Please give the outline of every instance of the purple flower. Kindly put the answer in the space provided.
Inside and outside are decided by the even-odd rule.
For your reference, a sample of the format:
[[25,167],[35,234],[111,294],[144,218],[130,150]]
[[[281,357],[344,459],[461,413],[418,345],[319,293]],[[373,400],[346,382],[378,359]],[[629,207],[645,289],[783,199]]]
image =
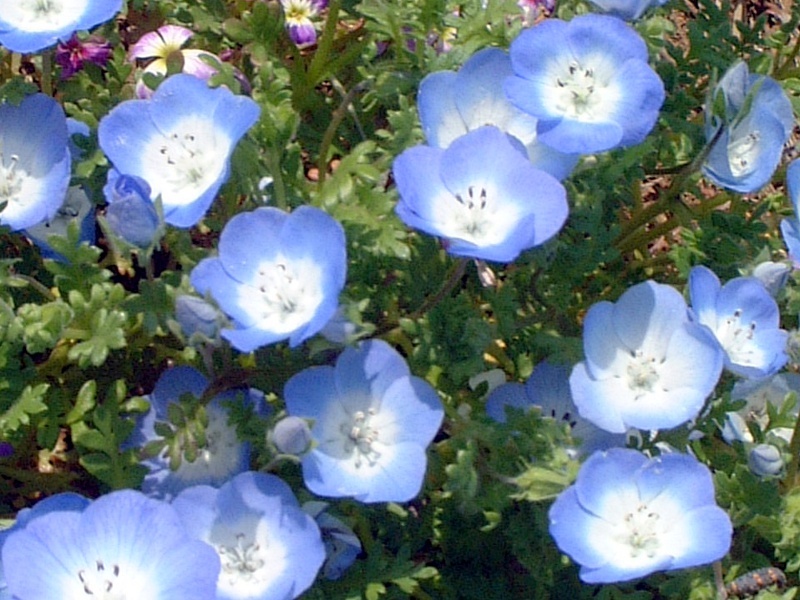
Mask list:
[[62,68],[61,79],[67,79],[83,69],[86,63],[91,63],[101,67],[105,67],[112,54],[111,45],[103,38],[99,36],[91,36],[84,40],[75,34],[66,42],[59,42],[55,56],[55,61]]
[[732,525],[728,516],[715,502],[713,481],[709,469],[689,455],[669,454],[650,459],[636,450],[613,449],[591,455],[579,471],[576,482],[559,495],[549,512],[550,532],[559,548],[581,566],[580,579],[587,583],[611,583],[632,580],[657,571],[681,569],[711,563],[727,555],[732,539]]
[[191,284],[202,294],[208,293],[233,320],[234,329],[223,329],[222,336],[241,352],[249,352],[266,345],[288,339],[291,346],[295,346],[317,333],[328,323],[338,308],[338,297],[345,284],[347,263],[344,232],[338,222],[321,210],[308,206],[301,206],[289,214],[272,207],[263,207],[251,212],[238,214],[226,224],[219,241],[219,257],[202,260],[191,273]]
[[81,510],[79,505],[50,510],[43,514],[32,514],[25,526],[11,533],[2,546],[2,561],[9,593],[14,598],[132,597],[156,600],[215,600],[216,582],[220,568],[219,558],[210,546],[190,537],[173,506],[131,490],[122,490],[99,498]]
[[185,490],[173,501],[173,505],[183,520],[188,531],[195,537],[214,549],[219,557],[222,567],[217,584],[216,600],[288,600],[299,597],[314,581],[325,558],[325,550],[319,529],[313,518],[303,511],[290,488],[276,476],[253,472],[247,472],[235,476],[218,489],[207,486],[194,486]]
[[316,32],[312,18],[317,16],[321,8],[328,4],[319,0],[280,0],[284,13],[286,28],[291,39],[297,46],[302,47],[313,45],[316,41]]
[[429,234],[444,238],[447,250],[453,255],[501,262],[512,262],[524,250],[542,244],[557,234],[565,222],[568,212],[566,193],[562,185],[551,175],[534,167],[507,135],[494,127],[484,126],[459,137],[445,149],[419,145],[405,151],[394,161],[393,169],[400,197],[396,212],[406,224]]
[[442,405],[434,389],[422,379],[412,376],[404,358],[382,340],[370,340],[355,348],[348,348],[338,358],[335,366],[311,367],[292,377],[285,386],[284,397],[289,414],[313,421],[311,434],[315,443],[302,460],[303,476],[307,487],[316,494],[332,497],[353,497],[362,502],[404,502],[412,499],[420,492],[426,469],[426,448],[437,432],[444,416]]

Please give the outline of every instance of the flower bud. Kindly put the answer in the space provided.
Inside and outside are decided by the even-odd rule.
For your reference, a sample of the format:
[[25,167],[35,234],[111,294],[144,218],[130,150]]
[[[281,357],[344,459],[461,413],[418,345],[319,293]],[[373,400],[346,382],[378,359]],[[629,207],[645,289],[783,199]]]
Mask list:
[[758,444],[751,449],[748,455],[748,464],[752,472],[760,477],[770,477],[779,475],[784,467],[784,463],[779,449],[773,445],[767,444]]
[[289,416],[279,421],[275,426],[270,435],[271,440],[280,452],[287,454],[299,455],[307,450],[311,442],[311,432],[305,420],[299,417]]

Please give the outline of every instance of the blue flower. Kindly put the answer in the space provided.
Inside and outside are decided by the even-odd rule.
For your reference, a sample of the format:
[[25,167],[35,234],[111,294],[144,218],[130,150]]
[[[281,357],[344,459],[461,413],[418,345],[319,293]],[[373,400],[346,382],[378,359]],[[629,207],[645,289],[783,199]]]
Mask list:
[[322,576],[330,580],[338,580],[344,573],[355,561],[362,549],[361,542],[350,527],[343,522],[326,511],[329,503],[318,501],[310,501],[303,504],[302,509],[314,518],[320,528],[326,552],[326,558],[322,568]]
[[[176,471],[171,468],[169,447],[165,447],[155,456],[142,461],[149,470],[142,485],[142,492],[159,497],[171,497],[189,486],[201,484],[220,486],[231,477],[248,469],[250,460],[250,444],[239,440],[234,426],[228,423],[228,411],[223,403],[237,399],[236,391],[229,391],[216,395],[205,407],[208,419],[205,425],[205,444],[199,443],[196,436],[186,435],[180,436],[178,449],[183,453],[192,445],[196,451],[197,457],[191,463],[184,455]],[[149,397],[151,407],[148,413],[141,419],[125,447],[142,447],[161,438],[157,431],[156,423],[166,423],[175,431],[181,424],[170,423],[170,416],[185,393],[201,399],[208,386],[208,380],[192,367],[178,366],[164,372]],[[244,402],[258,414],[265,414],[266,408],[262,392],[250,389],[244,392]],[[190,424],[185,431],[194,432]]]
[[347,266],[344,231],[338,222],[321,210],[303,205],[289,214],[275,208],[264,207],[251,212],[238,214],[226,224],[219,241],[219,257],[202,260],[191,273],[191,283],[202,294],[209,293],[220,306],[234,321],[235,329],[224,329],[221,335],[240,351],[247,352],[288,338],[291,346],[296,346],[322,329],[336,312],[339,294],[344,287]]
[[81,512],[91,502],[84,497],[74,493],[60,493],[41,500],[31,508],[26,508],[19,511],[13,525],[7,529],[0,530],[0,600],[11,600],[5,580],[2,559],[2,549],[5,542],[11,534],[22,529],[32,520],[47,513],[57,511],[74,511]]
[[664,5],[668,0],[591,0],[592,4],[598,7],[607,14],[621,18],[628,21],[634,21],[639,19],[650,8]]
[[300,596],[314,581],[325,558],[325,551],[319,528],[312,517],[303,511],[291,490],[283,481],[272,475],[247,471],[234,477],[218,489],[207,486],[193,486],[183,491],[172,503],[193,536],[214,548],[219,557],[222,567],[217,584],[216,600],[288,600]]
[[725,367],[732,372],[745,377],[761,378],[774,374],[784,366],[788,360],[786,349],[788,333],[780,328],[780,314],[776,301],[760,281],[754,277],[737,277],[722,285],[718,277],[709,269],[703,266],[695,266],[689,274],[689,291],[694,318],[701,324],[707,326],[716,338],[725,354]]
[[25,235],[39,247],[42,257],[62,262],[66,261],[65,257],[54,250],[49,244],[50,236],[67,237],[67,231],[70,223],[76,223],[79,231],[78,242],[86,242],[92,245],[95,241],[95,207],[81,187],[74,186],[69,188],[63,203],[52,219],[24,230]]
[[238,141],[259,118],[260,108],[251,98],[235,95],[226,88],[209,88],[206,82],[188,74],[177,74],[164,81],[150,99],[125,101],[118,105],[100,121],[98,132],[100,146],[119,173],[140,177],[150,185],[153,197],[161,196],[166,222],[177,227],[192,227],[203,217],[229,175],[231,155]]
[[512,42],[510,53],[514,75],[505,81],[505,90],[509,100],[523,111],[538,119],[537,131],[540,142],[564,153],[591,153],[635,145],[643,141],[656,122],[665,94],[661,80],[648,64],[648,54],[646,44],[635,30],[618,18],[604,15],[584,15],[567,22],[556,19],[549,19],[523,32]]
[[60,105],[51,98],[41,93],[26,97],[17,107],[7,103],[0,104],[0,225],[6,225],[14,231],[28,228],[53,219],[64,201],[69,183],[71,170],[66,117]]
[[550,532],[559,548],[581,566],[580,579],[587,583],[610,583],[632,580],[657,571],[681,569],[710,563],[723,557],[729,551],[732,535],[732,525],[727,514],[716,505],[712,476],[708,468],[689,455],[669,454],[650,459],[636,450],[612,449],[592,454],[580,469],[575,484],[559,495],[549,512]]
[[458,72],[440,71],[429,74],[420,83],[417,102],[420,119],[428,144],[435,147],[446,148],[456,139],[470,131],[486,125],[492,125],[515,138],[524,145],[526,152],[533,165],[561,180],[569,175],[579,158],[578,154],[563,154],[538,142],[536,132],[537,120],[518,109],[509,102],[503,91],[503,81],[512,74],[511,61],[506,52],[496,48],[486,48],[476,53],[466,61]]
[[426,448],[437,432],[445,413],[434,389],[422,379],[412,376],[404,358],[382,340],[370,340],[355,348],[348,348],[338,358],[335,366],[311,367],[292,377],[285,386],[284,397],[289,414],[313,420],[312,435],[316,445],[302,459],[303,476],[307,487],[315,494],[332,497],[353,497],[362,502],[404,502],[412,499],[420,492],[426,469]]
[[13,52],[26,53],[34,53],[54,45],[60,40],[67,41],[75,31],[89,29],[114,17],[122,9],[122,0],[84,0],[76,2],[65,0],[19,0],[12,2],[5,2],[0,17],[0,44]]
[[215,342],[219,340],[220,329],[225,317],[211,304],[199,298],[184,294],[177,297],[175,301],[175,317],[183,333],[188,339],[189,343],[202,342]]
[[706,108],[706,137],[709,142],[718,137],[703,167],[703,173],[713,182],[725,188],[742,193],[756,192],[770,180],[779,162],[784,144],[788,141],[794,126],[794,118],[791,103],[779,83],[770,77],[749,73],[746,64],[740,62],[729,69],[716,87]]
[[669,286],[648,281],[630,287],[615,303],[604,301],[592,305],[585,316],[583,333],[585,360],[574,367],[570,380],[572,394],[581,416],[609,432],[622,434],[630,427],[649,430],[673,428],[695,417],[718,382],[723,362],[723,354],[715,338],[707,328],[689,320],[688,308],[681,294]]
[[568,450],[570,454],[575,456],[588,454],[596,450],[626,445],[625,435],[611,434],[597,427],[577,414],[577,410],[573,402],[569,385],[570,368],[563,365],[553,365],[546,361],[538,364],[525,385],[517,383],[506,383],[492,390],[487,399],[486,412],[490,417],[499,422],[505,422],[506,418],[505,410],[506,406],[522,409],[538,406],[543,416],[570,423],[572,437],[580,442],[578,448]]
[[393,169],[400,197],[396,212],[407,225],[445,239],[446,250],[453,255],[501,262],[512,262],[522,251],[543,243],[554,236],[562,227],[569,212],[564,188],[554,177],[534,167],[513,144],[510,138],[495,127],[485,126],[461,136],[444,149],[418,145],[403,152],[394,162]]
[[786,182],[787,194],[792,205],[795,217],[782,219],[780,226],[781,231],[784,242],[788,250],[789,257],[793,262],[796,268],[800,267],[800,159],[796,159],[789,164],[786,171]]
[[112,168],[108,174],[108,179],[103,191],[108,204],[105,215],[106,222],[113,233],[126,242],[141,249],[145,249],[153,245],[159,237],[161,227],[157,211],[150,194],[150,187],[147,182],[138,177],[120,174]]
[[174,508],[163,502],[148,498],[136,491],[122,490],[99,498],[81,510],[74,507],[49,511],[31,518],[24,527],[10,534],[3,545],[2,556],[8,590],[13,598],[35,598],[132,597],[156,600],[214,600],[220,561],[211,547],[190,537]]

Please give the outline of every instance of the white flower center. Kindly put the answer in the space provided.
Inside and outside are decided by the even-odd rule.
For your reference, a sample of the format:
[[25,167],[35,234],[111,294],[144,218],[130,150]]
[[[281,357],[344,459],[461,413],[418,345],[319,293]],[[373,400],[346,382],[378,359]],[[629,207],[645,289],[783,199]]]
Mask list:
[[367,412],[357,411],[353,414],[351,419],[344,422],[341,426],[341,431],[344,435],[344,448],[346,453],[354,456],[356,468],[360,468],[363,464],[362,460],[366,460],[370,466],[374,466],[380,457],[380,454],[373,446],[380,436],[378,430],[370,426],[370,419],[375,416],[376,412],[374,408],[370,408]]
[[324,297],[321,287],[322,273],[319,267],[314,261],[306,259],[295,259],[291,260],[280,255],[271,262],[264,262],[259,266],[256,277],[246,286],[241,286],[239,301],[241,306],[250,314],[255,316],[263,329],[282,334],[293,332],[311,320]]
[[623,522],[618,528],[617,541],[630,549],[630,557],[635,559],[644,556],[650,559],[656,555],[660,547],[659,532],[660,519],[659,514],[649,509],[647,505],[641,504],[636,510],[625,515]]
[[620,94],[618,86],[613,83],[614,72],[602,57],[590,57],[582,62],[576,60],[564,61],[554,64],[549,73],[551,78],[546,93],[554,112],[570,119],[582,122],[604,122],[614,113]]
[[[77,579],[77,586],[71,594],[67,592],[69,598],[75,599],[84,597],[92,600],[132,600],[159,596],[158,590],[154,589],[146,574],[129,569],[123,569],[118,563],[108,564],[103,560],[99,558],[94,561],[94,565],[80,570],[76,573]],[[77,590],[82,590],[82,594]]]
[[747,135],[733,139],[729,143],[727,148],[728,152],[728,159],[729,167],[733,176],[738,178],[749,175],[758,165],[758,159],[760,152],[760,142],[761,136],[759,131],[751,131]]
[[287,0],[283,4],[285,19],[286,23],[291,26],[296,26],[303,25],[309,22],[311,17],[315,16],[317,12],[315,5],[309,0]]
[[18,166],[19,156],[15,154],[10,155],[10,159],[7,165],[2,154],[0,154],[0,202],[20,202],[19,196],[23,186],[23,181],[28,175],[24,170]]
[[631,359],[627,367],[628,385],[631,390],[637,393],[637,399],[646,393],[653,391],[655,385],[659,379],[659,375],[656,367],[657,359],[653,357],[647,356],[640,350],[632,353]]
[[218,582],[219,595],[234,598],[248,598],[263,597],[265,593],[282,574],[287,566],[286,549],[278,539],[270,539],[267,532],[267,525],[258,514],[250,514],[233,527],[219,523],[211,530],[209,542],[216,550],[221,560],[221,570]]
[[207,411],[208,417],[208,424],[205,432],[206,444],[198,450],[196,459],[192,462],[182,459],[179,467],[173,475],[189,485],[193,482],[206,482],[210,479],[221,480],[235,473],[239,469],[241,445],[237,437],[235,428],[227,424],[227,414],[222,410],[210,406]]
[[742,310],[737,308],[732,315],[719,322],[716,333],[717,338],[733,363],[746,365],[755,363],[753,340],[756,328],[756,322],[747,323],[742,321]]
[[74,22],[85,12],[87,0],[17,0],[13,2],[7,2],[3,7],[3,19],[13,27],[22,31],[34,33],[58,30],[63,28]]
[[143,151],[144,160],[141,176],[151,185],[153,198],[161,194],[164,205],[168,207],[188,205],[195,201],[213,184],[218,180],[224,170],[232,141],[225,134],[214,127],[213,121],[207,116],[198,116],[184,118],[172,130],[152,137]]
[[479,246],[488,246],[498,244],[505,240],[509,232],[518,223],[518,212],[515,207],[498,201],[498,196],[489,186],[471,185],[465,191],[437,201],[434,207],[436,213],[435,217],[444,237],[463,240]]

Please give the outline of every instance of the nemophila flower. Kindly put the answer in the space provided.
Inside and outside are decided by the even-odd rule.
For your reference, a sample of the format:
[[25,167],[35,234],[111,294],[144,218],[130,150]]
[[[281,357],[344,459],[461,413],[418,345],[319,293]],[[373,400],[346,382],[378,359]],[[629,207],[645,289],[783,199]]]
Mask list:
[[[158,76],[165,76],[168,72],[168,61],[179,55],[182,72],[207,82],[218,71],[204,59],[221,60],[213,54],[204,50],[182,49],[182,47],[193,35],[192,31],[184,27],[173,25],[164,25],[156,30],[145,34],[130,49],[128,56],[130,61],[145,60],[150,60],[143,72],[142,76],[147,73]],[[143,99],[151,97],[153,92],[144,82],[142,77],[138,77],[135,89],[136,97]]]
[[219,559],[211,546],[190,537],[173,506],[131,490],[122,490],[101,497],[81,510],[54,510],[31,519],[24,527],[8,536],[2,548],[2,557],[8,590],[13,598],[25,599],[66,598],[102,598],[166,600],[214,600],[216,583],[220,567]]
[[682,569],[710,563],[723,557],[729,550],[732,534],[732,524],[727,514],[716,505],[712,476],[708,468],[689,455],[669,454],[652,459],[635,450],[612,449],[591,455],[579,471],[576,482],[559,495],[549,512],[550,532],[559,548],[581,566],[580,579],[587,583],[611,583],[632,580],[657,571]]
[[38,247],[43,258],[53,259],[62,262],[66,260],[64,256],[55,251],[50,244],[50,238],[54,236],[66,238],[68,229],[71,223],[76,223],[79,232],[78,243],[86,242],[92,245],[95,241],[95,206],[81,187],[75,186],[69,188],[63,203],[59,208],[53,218],[49,220],[24,230],[25,235]]
[[288,454],[299,455],[305,452],[310,446],[312,442],[312,437],[310,429],[306,420],[295,416],[287,416],[276,423],[273,429],[269,434],[268,438],[281,453]]
[[788,333],[780,328],[780,318],[779,309],[775,300],[760,281],[754,277],[737,277],[722,285],[718,277],[709,269],[703,266],[692,267],[689,277],[689,291],[694,319],[711,330],[725,354],[725,368],[743,377],[760,378],[774,374],[784,366],[788,359],[786,348]]
[[12,600],[5,580],[2,556],[2,549],[6,541],[11,534],[24,528],[30,521],[50,512],[59,511],[71,511],[82,512],[91,502],[83,496],[73,493],[60,493],[41,500],[31,508],[26,508],[19,511],[12,526],[6,529],[0,530],[0,600]]
[[293,376],[285,385],[284,396],[289,414],[311,420],[313,424],[311,432],[315,445],[302,459],[303,478],[307,487],[315,494],[332,497],[352,497],[362,502],[403,502],[413,499],[420,491],[426,470],[426,448],[438,430],[443,418],[443,408],[435,391],[427,382],[411,375],[405,360],[391,346],[380,340],[370,340],[355,348],[348,348],[337,359],[335,366],[311,367]]
[[213,548],[221,560],[221,570],[217,583],[216,600],[288,600],[299,597],[313,582],[325,558],[325,551],[319,529],[312,517],[303,511],[290,488],[276,476],[247,471],[234,477],[218,489],[207,486],[194,486],[183,491],[172,503],[190,533]]
[[0,104],[0,225],[5,225],[14,231],[28,228],[53,219],[64,201],[69,183],[71,166],[67,145],[68,141],[66,118],[62,108],[55,100],[43,94],[35,94],[27,97],[17,106],[6,103]]
[[68,79],[83,69],[88,62],[101,67],[105,67],[112,54],[112,49],[110,43],[102,37],[96,36],[91,36],[86,39],[82,39],[75,34],[66,42],[59,42],[55,55],[55,61],[61,68],[61,79]]
[[112,168],[108,174],[108,180],[103,190],[108,206],[105,213],[105,219],[113,234],[125,242],[141,249],[147,248],[154,244],[160,235],[161,225],[156,208],[151,198],[150,186],[142,179],[138,177],[120,174]]
[[690,320],[686,303],[680,293],[670,286],[648,281],[630,287],[615,304],[604,300],[591,306],[585,318],[583,335],[585,360],[574,367],[570,380],[572,394],[581,416],[609,432],[622,433],[631,427],[648,430],[673,428],[695,417],[718,382],[723,362],[723,353],[712,333],[704,326]]
[[224,321],[224,317],[216,307],[202,299],[190,295],[182,294],[175,299],[175,317],[184,335],[189,339],[190,343],[195,340],[210,341],[218,340],[221,327]]
[[288,33],[291,39],[297,46],[302,47],[313,45],[316,41],[316,30],[312,19],[318,15],[320,11],[327,5],[327,0],[280,0],[284,13],[285,25]]
[[296,346],[321,330],[336,312],[339,294],[344,287],[347,263],[344,232],[340,224],[321,210],[303,205],[289,214],[272,207],[264,207],[234,216],[225,226],[220,236],[218,257],[205,259],[198,264],[191,273],[191,284],[202,294],[208,293],[233,320],[234,329],[223,329],[222,336],[241,352],[249,352],[266,345],[288,339],[291,346]]
[[752,271],[752,276],[760,280],[772,297],[777,297],[788,281],[788,277],[791,271],[791,267],[787,264],[783,262],[764,261],[758,264]]
[[786,193],[792,205],[794,213],[793,217],[781,219],[780,227],[784,242],[787,248],[789,257],[792,261],[795,268],[800,268],[800,159],[796,159],[789,164],[786,171]]
[[534,167],[515,146],[508,136],[495,127],[485,126],[470,132],[453,141],[446,149],[423,146],[414,147],[405,151],[394,161],[393,170],[400,197],[396,213],[408,226],[445,239],[446,250],[452,255],[502,262],[512,262],[524,250],[540,245],[558,233],[569,214],[565,189],[553,176]]
[[791,103],[778,82],[770,77],[749,73],[746,63],[739,62],[727,71],[712,94],[710,102],[706,105],[706,137],[709,142],[716,140],[703,167],[703,173],[713,182],[725,188],[742,193],[756,192],[770,180],[779,162],[783,147],[791,135],[794,125],[794,118]]
[[503,81],[513,74],[510,57],[503,51],[497,48],[486,48],[476,53],[465,62],[458,72],[440,71],[429,74],[420,83],[417,103],[421,123],[428,145],[446,149],[454,140],[470,131],[486,125],[492,125],[514,137],[522,143],[529,158],[534,165],[561,180],[569,175],[580,157],[575,154],[564,154],[540,143],[537,138],[537,119],[523,112],[510,103],[503,92]]
[[150,100],[131,100],[120,103],[100,121],[98,132],[100,146],[119,173],[139,177],[148,183],[153,197],[161,197],[166,223],[179,227],[191,227],[201,220],[229,175],[231,154],[239,140],[258,119],[260,110],[257,104],[249,98],[235,95],[225,88],[209,88],[205,82],[187,74],[177,74],[164,81]]
[[626,445],[625,435],[612,434],[597,427],[577,414],[577,409],[573,403],[569,384],[570,368],[564,365],[555,365],[546,361],[538,364],[525,385],[518,383],[506,383],[492,390],[487,399],[486,412],[493,419],[501,423],[506,421],[506,406],[522,409],[539,407],[542,416],[569,423],[572,435],[579,443],[578,447],[569,451],[574,456],[589,454],[596,450]]
[[[246,471],[249,467],[250,455],[250,444],[239,440],[234,425],[229,423],[229,413],[225,403],[235,401],[239,398],[257,414],[265,414],[266,410],[263,394],[252,388],[238,393],[232,390],[217,395],[204,407],[207,417],[202,440],[191,423],[171,423],[170,418],[176,411],[183,396],[188,394],[199,400],[208,386],[208,380],[192,367],[178,366],[163,372],[148,399],[151,405],[150,411],[140,419],[126,447],[144,447],[150,443],[163,439],[158,423],[166,424],[176,435],[174,447],[167,445],[155,456],[141,461],[149,470],[141,487],[142,491],[150,495],[161,497],[171,497],[189,486],[201,484],[219,486],[236,474]],[[172,450],[183,455],[176,470],[171,467]],[[189,451],[196,455],[193,461],[188,460],[185,455]]]
[[362,549],[361,542],[350,527],[327,511],[328,503],[319,501],[310,501],[303,504],[302,509],[314,518],[321,531],[323,542],[325,546],[326,558],[321,570],[322,577],[331,580],[338,580],[355,561]]
[[4,2],[0,16],[0,45],[14,52],[27,53],[37,52],[53,45],[60,40],[67,40],[76,31],[89,29],[114,17],[122,9],[122,0],[17,0]]
[[646,44],[634,29],[616,17],[592,14],[579,16],[568,22],[552,18],[522,32],[512,43],[510,53],[514,76],[507,79],[504,87],[510,101],[520,109],[538,119],[537,130],[539,141],[561,152],[586,154],[635,145],[643,141],[656,122],[665,94],[661,80],[648,64],[648,54]]
[[652,8],[664,5],[668,0],[591,0],[591,2],[605,13],[617,17],[630,21],[634,21],[640,19],[645,12]]

